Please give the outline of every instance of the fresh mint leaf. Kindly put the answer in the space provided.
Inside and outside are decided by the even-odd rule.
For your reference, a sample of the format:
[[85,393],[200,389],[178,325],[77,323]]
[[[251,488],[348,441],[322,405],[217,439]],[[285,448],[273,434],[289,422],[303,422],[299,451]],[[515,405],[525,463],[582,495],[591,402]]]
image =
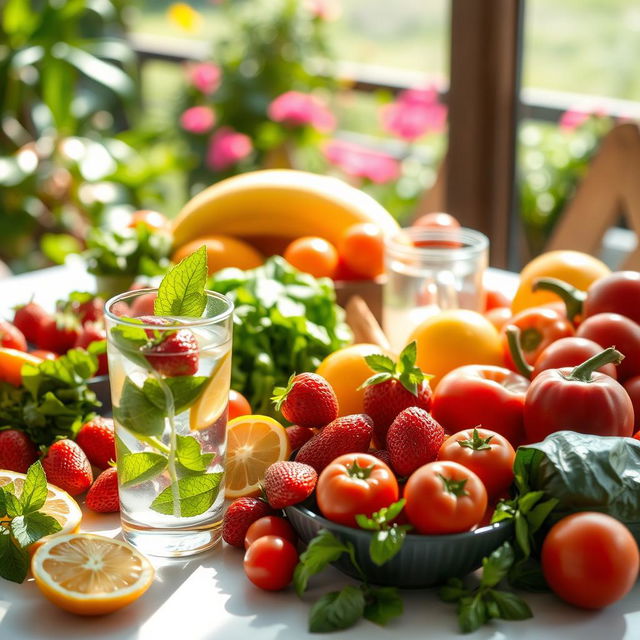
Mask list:
[[395,372],[396,366],[392,359],[382,354],[373,354],[365,356],[365,361],[374,372],[382,373],[387,372],[392,374]]
[[488,556],[483,559],[483,573],[481,581],[481,586],[492,587],[499,583],[507,574],[514,561],[514,554],[512,546],[507,541]]
[[406,528],[402,526],[394,526],[390,528],[378,531],[372,537],[369,548],[369,552],[371,559],[376,565],[381,566],[394,557],[401,549],[406,537]]
[[417,345],[415,341],[413,341],[407,345],[399,355],[399,362],[401,370],[407,372],[411,372],[415,367],[417,356]]
[[354,625],[363,615],[365,607],[365,600],[363,592],[356,587],[348,586],[339,591],[329,593],[319,599],[313,606],[310,612],[309,623],[309,632],[324,633],[348,628]]
[[209,467],[215,455],[214,453],[202,453],[200,444],[195,437],[177,435],[176,452],[176,456],[179,464],[189,473],[204,473]]
[[515,594],[510,592],[495,590],[491,590],[490,593],[496,604],[499,612],[499,618],[506,620],[521,620],[531,618],[533,615],[531,610],[527,603]]
[[48,493],[46,477],[40,461],[37,461],[29,467],[25,480],[20,498],[22,505],[24,515],[39,510],[45,503]]
[[101,340],[97,340],[89,344],[86,350],[91,354],[97,356],[106,353],[107,349],[107,342],[105,338]]
[[18,543],[23,547],[27,547],[43,537],[51,534],[56,533],[62,529],[60,523],[53,517],[41,512],[36,511],[15,517],[11,522],[11,532]]
[[174,486],[172,485],[163,490],[154,500],[150,506],[153,510],[166,515],[176,515],[182,517],[193,517],[203,513],[212,506],[218,495],[223,475],[221,472],[185,477],[176,481],[179,498],[178,506],[174,504]]
[[10,518],[14,518],[23,514],[23,507],[19,499],[12,493],[9,493],[5,488],[5,503],[7,515]]
[[150,452],[140,452],[138,453],[129,453],[119,457],[117,462],[120,485],[126,487],[137,485],[154,477],[166,468],[168,461],[166,456],[158,453]]
[[479,593],[473,597],[464,597],[459,601],[458,614],[458,618],[460,629],[463,633],[470,633],[476,630],[488,621],[487,609],[481,593]]
[[164,429],[166,413],[155,404],[151,402],[143,390],[127,377],[123,385],[119,406],[113,408],[114,417],[121,425],[132,432],[146,436],[160,436]]
[[[146,369],[150,369],[150,365],[147,359],[141,352],[149,342],[149,338],[145,330],[140,327],[125,324],[121,324],[113,327],[110,331],[110,336],[112,341],[120,353],[130,360]],[[142,322],[135,318],[125,318],[130,322]]]
[[202,246],[198,250],[175,265],[164,277],[159,287],[157,297],[154,303],[154,313],[159,316],[194,317],[201,317],[206,307],[206,294],[204,293],[208,277],[206,248]]
[[6,506],[5,493],[3,487],[0,487],[0,518],[4,518],[7,515],[6,510]]
[[22,583],[27,575],[30,557],[26,548],[19,547],[15,542],[9,530],[0,527],[0,577],[4,578],[13,582]]
[[365,618],[376,624],[384,626],[391,620],[399,616],[403,613],[403,602],[399,595],[398,590],[394,587],[374,587],[368,586],[364,588],[365,602],[365,608],[363,614]]
[[205,385],[209,382],[210,378],[206,376],[176,376],[165,379],[161,383],[155,378],[147,378],[143,386],[143,392],[148,399],[157,407],[166,412],[167,402],[167,398],[160,384],[165,384],[168,388],[173,398],[174,410],[176,416],[190,407],[201,394]]

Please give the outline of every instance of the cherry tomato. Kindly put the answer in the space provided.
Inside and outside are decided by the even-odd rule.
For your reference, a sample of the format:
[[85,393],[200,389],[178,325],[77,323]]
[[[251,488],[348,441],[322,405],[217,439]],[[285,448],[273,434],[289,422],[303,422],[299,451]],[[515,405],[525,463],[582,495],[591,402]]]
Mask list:
[[405,510],[410,522],[420,534],[441,534],[456,533],[470,530],[482,520],[488,502],[486,489],[478,476],[472,471],[453,461],[436,461],[419,467],[408,479],[403,495],[406,500]]
[[147,226],[150,230],[163,230],[167,229],[169,223],[166,217],[161,213],[151,210],[140,210],[134,212],[131,217],[128,227],[133,228],[140,224]]
[[243,415],[250,415],[252,412],[251,406],[245,397],[237,391],[231,389],[229,393],[228,416],[228,420],[230,420]]
[[290,243],[285,250],[283,256],[290,264],[301,271],[308,273],[316,277],[333,277],[335,273],[338,262],[338,254],[335,247],[324,238],[309,236],[305,236],[297,239]]
[[438,460],[448,460],[456,462],[473,471],[480,479],[486,488],[489,500],[495,499],[506,491],[514,480],[513,467],[515,452],[510,443],[502,436],[496,432],[485,429],[474,429],[461,431],[449,437],[442,445],[438,454]]
[[504,294],[501,290],[492,288],[485,285],[485,312],[496,308],[507,307],[510,309],[511,303],[511,299]]
[[484,312],[484,316],[491,322],[498,331],[501,331],[504,326],[510,322],[512,315],[510,307],[496,307]]
[[297,543],[297,535],[293,528],[288,521],[283,518],[276,516],[265,516],[253,522],[249,527],[245,535],[244,545],[246,549],[259,538],[269,535],[276,536],[287,540],[294,545]]
[[298,561],[298,555],[296,549],[288,540],[274,535],[267,535],[257,539],[247,550],[244,557],[244,569],[249,580],[261,589],[273,591],[285,588],[292,580],[294,571]]
[[580,607],[594,609],[605,607],[623,598],[632,588],[637,580],[640,563],[640,556],[637,545],[631,533],[621,522],[606,514],[591,512],[582,512],[565,517],[553,526],[544,540],[541,557],[544,576],[551,589],[563,600]]
[[[602,347],[592,340],[574,336],[572,337],[562,338],[554,342],[545,349],[539,356],[535,362],[532,377],[533,379],[543,371],[548,369],[564,367],[574,367],[602,351]],[[617,372],[614,364],[608,363],[597,370],[617,380]]]
[[[460,227],[458,220],[449,214],[442,212],[433,212],[422,215],[414,221],[411,228],[419,230],[417,234],[412,234],[414,239],[413,243],[415,247],[438,248],[457,248],[462,246],[461,242],[457,240]],[[444,237],[436,233],[436,237],[429,237],[429,234],[423,234],[419,231],[426,231],[445,232]]]
[[636,376],[626,381],[623,385],[629,396],[633,406],[634,412],[634,432],[640,432],[640,376]]
[[316,490],[316,496],[319,509],[326,518],[347,526],[357,527],[356,514],[363,514],[368,516],[382,508],[390,505],[398,500],[399,490],[395,476],[389,467],[379,459],[369,454],[355,453],[340,456],[322,471],[318,479]]
[[363,223],[350,226],[341,237],[338,246],[340,255],[347,267],[357,274],[369,278],[374,278],[384,273],[384,236],[380,227],[372,223]]
[[413,222],[412,227],[444,229],[460,229],[460,224],[458,220],[450,214],[442,212],[433,212],[422,215]]

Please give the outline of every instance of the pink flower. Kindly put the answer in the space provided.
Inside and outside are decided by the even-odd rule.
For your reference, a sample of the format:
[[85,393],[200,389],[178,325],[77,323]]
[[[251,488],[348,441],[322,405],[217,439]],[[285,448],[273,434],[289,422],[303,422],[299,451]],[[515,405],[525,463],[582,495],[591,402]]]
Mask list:
[[333,130],[336,124],[335,117],[317,97],[296,91],[289,91],[275,98],[268,107],[268,115],[274,122],[281,122],[292,127],[309,125],[322,132],[328,132]]
[[445,125],[447,113],[446,107],[439,102],[437,92],[434,86],[426,89],[412,89],[400,93],[395,102],[385,106],[381,112],[382,125],[385,130],[403,139],[412,141],[427,133],[441,131]]
[[188,79],[190,83],[200,91],[206,95],[210,95],[214,93],[220,85],[221,77],[221,71],[219,67],[212,63],[204,62],[191,65],[187,68]]
[[607,116],[607,111],[602,106],[598,107],[593,106],[590,108],[585,105],[582,108],[580,107],[570,109],[563,113],[559,122],[559,127],[563,130],[567,132],[573,131],[585,124],[592,116],[602,118]]
[[305,7],[312,15],[312,16],[321,20],[332,21],[337,20],[341,14],[341,7],[338,0],[305,0]]
[[206,160],[208,166],[214,170],[218,171],[226,169],[236,164],[241,160],[247,157],[252,152],[253,148],[252,143],[249,137],[236,131],[229,127],[222,127],[215,132],[210,139]]
[[210,130],[214,125],[216,121],[214,109],[206,106],[194,106],[184,111],[180,118],[180,122],[183,129],[191,133],[198,134],[203,134]]
[[377,151],[354,143],[341,140],[332,140],[323,147],[324,155],[330,163],[341,168],[347,174],[352,176],[366,178],[376,183],[382,184],[398,178],[400,174],[400,166],[397,159],[383,152]]

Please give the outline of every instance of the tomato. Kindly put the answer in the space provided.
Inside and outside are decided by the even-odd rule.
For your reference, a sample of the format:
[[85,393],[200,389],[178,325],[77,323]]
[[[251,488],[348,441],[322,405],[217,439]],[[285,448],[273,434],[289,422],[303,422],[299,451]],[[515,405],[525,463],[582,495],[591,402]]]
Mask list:
[[504,437],[492,430],[473,428],[475,429],[461,431],[449,437],[442,445],[438,454],[438,460],[448,460],[456,462],[473,471],[483,483],[487,492],[489,500],[495,499],[506,491],[514,481],[513,466],[515,455],[514,449]]
[[634,432],[640,431],[640,376],[636,376],[626,381],[623,385],[629,396],[633,406],[634,412]]
[[373,223],[363,223],[350,226],[341,237],[338,244],[339,253],[348,268],[357,274],[367,278],[374,278],[384,273],[384,236],[381,228]]
[[245,397],[237,391],[231,389],[229,393],[228,416],[228,420],[230,420],[243,415],[250,415],[252,412],[251,406]]
[[482,520],[488,503],[487,492],[480,478],[472,471],[454,461],[436,461],[419,467],[408,479],[403,495],[406,500],[405,509],[408,519],[418,532],[424,534],[441,534],[456,533],[470,530]]
[[471,429],[477,425],[496,432],[506,438],[514,448],[524,441],[523,413],[526,393],[529,383],[525,378],[503,367],[475,365],[469,365],[455,369],[442,378],[433,395],[431,412],[435,420],[442,425],[447,433],[453,433],[465,429]]
[[[602,347],[592,340],[575,336],[573,337],[562,338],[549,345],[539,356],[535,362],[532,378],[534,378],[543,371],[548,369],[564,367],[574,367],[602,351]],[[617,373],[615,364],[608,363],[597,370],[617,380]]]
[[637,579],[640,566],[640,554],[633,536],[624,524],[606,514],[591,512],[582,512],[565,517],[553,526],[544,540],[541,557],[543,573],[551,589],[562,599],[579,607],[594,609],[605,607],[623,598],[633,587]]
[[316,496],[319,509],[326,518],[347,526],[357,527],[356,514],[369,515],[397,501],[399,496],[398,484],[394,474],[386,464],[372,455],[359,453],[341,455],[322,471],[318,479],[316,490]]
[[301,271],[308,273],[316,277],[333,277],[335,273],[338,262],[338,254],[335,247],[325,239],[318,237],[306,236],[297,239],[290,243],[285,250],[283,256],[290,264]]
[[511,299],[504,294],[501,290],[485,285],[485,312],[497,308],[507,307],[510,308],[511,304]]
[[151,230],[166,230],[169,225],[167,218],[162,213],[151,210],[139,210],[132,213],[128,227],[133,228],[141,224],[145,225]]
[[484,316],[493,324],[495,328],[499,331],[509,322],[512,317],[512,315],[510,307],[495,307],[484,312]]
[[292,580],[294,571],[298,561],[298,555],[296,549],[288,540],[274,535],[267,535],[259,538],[249,546],[245,554],[243,563],[245,572],[250,581],[262,589],[274,591],[284,589]]
[[[449,214],[442,212],[432,212],[421,216],[412,224],[412,228],[418,232],[412,234],[414,247],[429,247],[458,248],[462,246],[462,242],[457,240],[458,236],[457,231],[461,228],[458,220]],[[423,234],[421,231],[436,231],[435,238],[428,233]],[[437,232],[444,232],[444,238]]]
[[297,543],[297,535],[290,523],[283,518],[276,516],[265,516],[253,522],[249,527],[245,535],[244,545],[246,549],[259,538],[269,535],[276,536],[287,540],[294,545]]
[[430,212],[419,217],[413,222],[411,226],[414,227],[434,229],[442,229],[447,230],[460,228],[460,224],[458,220],[450,214],[442,212]]

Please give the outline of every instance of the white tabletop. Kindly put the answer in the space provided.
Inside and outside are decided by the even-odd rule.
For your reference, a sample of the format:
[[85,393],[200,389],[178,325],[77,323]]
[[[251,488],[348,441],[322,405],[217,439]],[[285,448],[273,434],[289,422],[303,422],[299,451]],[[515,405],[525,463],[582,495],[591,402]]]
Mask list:
[[[100,618],[81,618],[60,610],[42,597],[31,578],[20,586],[0,579],[0,640],[80,639],[85,640],[161,640],[179,637],[190,640],[229,639],[280,640],[321,637],[307,632],[307,619],[311,603],[321,595],[346,584],[350,581],[332,567],[311,580],[312,588],[301,601],[291,589],[278,593],[264,592],[255,587],[245,578],[242,568],[242,551],[223,544],[218,548],[186,560],[151,559],[157,570],[156,579],[146,594],[127,608]],[[520,640],[637,640],[640,636],[640,586],[636,585],[633,591],[619,603],[599,612],[583,611],[565,604],[549,594],[522,594],[533,609],[534,619],[520,622],[495,622],[466,637],[477,639],[503,640],[516,637]],[[440,601],[434,589],[401,592],[406,607],[404,614],[384,628],[364,620],[349,630],[335,633],[330,637],[360,640],[397,636],[409,640],[460,638],[454,606]],[[11,307],[35,294],[38,301],[47,306],[70,290],[92,287],[93,279],[74,268],[60,267],[0,282],[0,315],[6,315]],[[86,512],[81,529],[113,537],[120,534],[118,516]],[[513,290],[514,278],[507,273],[492,272],[491,277]]]

